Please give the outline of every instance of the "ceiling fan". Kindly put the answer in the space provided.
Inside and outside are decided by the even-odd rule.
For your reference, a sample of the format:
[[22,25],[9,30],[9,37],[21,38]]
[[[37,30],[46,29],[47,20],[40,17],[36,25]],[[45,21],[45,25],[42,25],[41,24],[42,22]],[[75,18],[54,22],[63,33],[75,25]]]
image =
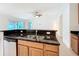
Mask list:
[[41,17],[42,15],[41,11],[40,10],[36,10],[32,12],[34,17]]

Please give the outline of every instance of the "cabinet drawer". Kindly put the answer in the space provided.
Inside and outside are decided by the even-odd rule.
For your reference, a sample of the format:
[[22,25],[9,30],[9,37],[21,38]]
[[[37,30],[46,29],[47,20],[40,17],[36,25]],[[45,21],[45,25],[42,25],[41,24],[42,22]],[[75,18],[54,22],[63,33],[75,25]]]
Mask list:
[[44,50],[53,51],[58,53],[59,51],[59,46],[53,45],[44,44]]
[[59,54],[54,52],[48,51],[44,51],[44,56],[58,56]]
[[18,40],[18,44],[25,45],[31,47],[33,47],[43,49],[43,43],[39,43],[33,42],[28,41]]

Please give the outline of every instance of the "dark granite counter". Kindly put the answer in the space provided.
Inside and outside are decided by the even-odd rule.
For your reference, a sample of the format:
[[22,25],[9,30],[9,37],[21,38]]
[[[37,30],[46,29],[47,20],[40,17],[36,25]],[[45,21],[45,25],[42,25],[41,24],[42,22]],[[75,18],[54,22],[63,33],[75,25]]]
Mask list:
[[53,40],[43,39],[38,39],[40,38],[36,39],[30,38],[17,36],[3,36],[6,38],[17,40],[23,40],[30,41],[34,42],[43,43],[54,45],[60,45],[60,44],[56,38],[52,39]]
[[43,43],[56,45],[60,45],[60,44],[57,39],[56,36],[56,34],[57,30],[24,30],[20,29],[22,30],[16,30],[4,31],[4,37],[7,38],[18,40],[23,40],[35,42]]
[[71,33],[76,35],[79,36],[79,31],[71,31]]

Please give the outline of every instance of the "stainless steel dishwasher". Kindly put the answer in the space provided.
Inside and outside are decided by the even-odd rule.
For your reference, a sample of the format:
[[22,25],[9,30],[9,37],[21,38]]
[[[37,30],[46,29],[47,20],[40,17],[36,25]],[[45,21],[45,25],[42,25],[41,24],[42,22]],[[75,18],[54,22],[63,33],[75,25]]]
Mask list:
[[9,38],[4,37],[3,46],[3,55],[6,56],[16,56],[16,40]]

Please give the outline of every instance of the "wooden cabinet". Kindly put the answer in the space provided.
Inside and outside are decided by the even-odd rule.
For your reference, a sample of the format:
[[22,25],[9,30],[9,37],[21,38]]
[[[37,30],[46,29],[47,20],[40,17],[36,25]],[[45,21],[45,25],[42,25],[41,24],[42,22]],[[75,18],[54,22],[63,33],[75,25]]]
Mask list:
[[43,56],[43,50],[35,48],[29,48],[29,56]]
[[59,54],[59,46],[54,45],[44,44],[44,56],[58,56]]
[[[32,42],[28,41],[18,40],[18,55],[25,56],[29,56],[27,55],[32,56],[43,56],[43,43]],[[27,48],[27,46],[28,46],[28,47]]]
[[76,35],[72,34],[71,35],[71,47],[73,51],[77,54],[79,53],[78,50],[78,37]]
[[18,46],[18,56],[28,56],[28,51],[29,51],[27,46],[19,45]]
[[59,54],[59,45],[51,45],[43,43],[39,43],[30,41],[18,40],[18,56],[58,56]]

